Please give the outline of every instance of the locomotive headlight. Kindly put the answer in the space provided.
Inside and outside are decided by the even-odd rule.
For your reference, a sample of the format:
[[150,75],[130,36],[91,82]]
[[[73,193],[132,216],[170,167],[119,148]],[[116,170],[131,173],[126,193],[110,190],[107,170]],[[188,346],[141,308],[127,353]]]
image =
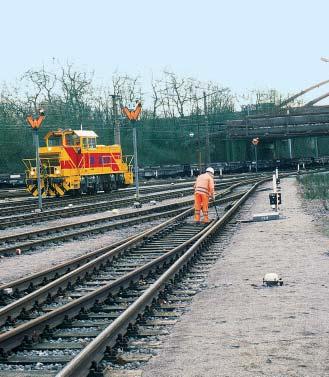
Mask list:
[[31,170],[30,173],[31,176],[34,176],[36,174],[35,170]]
[[60,173],[60,169],[59,168],[55,168],[55,174],[59,175]]

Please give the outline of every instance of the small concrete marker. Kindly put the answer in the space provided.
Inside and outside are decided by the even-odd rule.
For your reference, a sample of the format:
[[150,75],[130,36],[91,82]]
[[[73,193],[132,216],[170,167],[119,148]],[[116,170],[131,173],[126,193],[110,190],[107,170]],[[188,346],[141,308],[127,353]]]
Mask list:
[[267,273],[263,278],[263,284],[265,284],[267,286],[275,286],[279,285],[282,286],[283,284],[282,278],[279,277],[278,274],[274,273]]

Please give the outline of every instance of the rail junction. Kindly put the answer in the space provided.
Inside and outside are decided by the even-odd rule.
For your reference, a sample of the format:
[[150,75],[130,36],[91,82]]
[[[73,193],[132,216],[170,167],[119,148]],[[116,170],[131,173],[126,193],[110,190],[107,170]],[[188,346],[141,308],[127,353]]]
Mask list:
[[[191,204],[191,181],[180,185],[180,201],[169,205],[164,204],[141,209],[133,214],[137,221],[151,221],[156,217],[162,220],[158,224],[136,235],[47,269],[0,285],[0,347],[1,351],[0,368],[2,375],[12,375],[77,376],[97,375],[105,370],[103,363],[114,363],[122,350],[131,343],[150,340],[168,330],[160,329],[182,314],[195,291],[195,287],[203,276],[202,269],[218,258],[209,249],[212,241],[240,207],[262,182],[271,179],[269,175],[245,175],[217,181],[217,205],[221,204],[217,219],[208,224],[196,226],[191,220],[192,211]],[[98,229],[77,230],[77,224],[71,226],[73,230],[68,236],[61,227],[32,232],[2,236],[2,254],[19,258],[13,251],[19,249],[23,252],[38,252],[38,248],[48,243],[81,236],[85,232],[95,232],[109,231],[110,226],[130,226],[132,219],[116,222],[115,217],[131,217],[131,214],[119,214],[110,220],[106,218],[95,220]],[[156,194],[159,201],[168,198],[168,187],[156,186],[145,190],[145,200],[150,201]],[[20,221],[17,207],[6,202],[7,210],[13,208],[12,223],[17,226],[16,220]],[[133,353],[124,357],[124,363],[142,359],[144,355]],[[126,203],[130,205],[128,189]],[[175,199],[175,188],[170,196]],[[50,233],[49,241],[43,236]],[[157,192],[148,196],[153,189]],[[108,200],[104,196],[103,205]],[[23,205],[21,211],[26,211]]]
[[[30,221],[35,221],[32,204],[21,198],[6,201],[2,209],[8,212],[8,219],[0,218],[3,235],[0,239],[1,264],[22,257],[15,251],[20,250],[25,257],[39,253],[50,244],[65,242],[69,249],[71,242],[90,236],[99,237],[115,228],[130,227],[134,224],[143,222],[147,225],[143,231],[84,254],[39,271],[0,284],[0,375],[11,377],[55,376],[59,377],[142,376],[151,376],[147,362],[159,369],[158,376],[189,376],[191,372],[179,371],[167,361],[169,370],[159,365],[159,357],[153,358],[176,326],[178,319],[185,317],[194,301],[193,297],[207,286],[207,274],[214,264],[220,265],[225,244],[229,244],[234,230],[241,227],[241,217],[259,195],[268,195],[268,186],[272,180],[272,174],[245,174],[216,180],[216,207],[211,208],[212,220],[209,224],[194,224],[193,219],[191,181],[145,187],[141,188],[143,207],[128,211],[134,205],[129,190],[123,190],[112,200],[107,195],[75,199],[72,203],[85,214],[85,207],[94,208],[94,219],[81,220],[82,215],[78,212],[80,220],[54,227],[46,214],[54,212],[65,221],[74,215],[69,212],[66,200],[64,208],[54,199],[45,202],[45,211],[37,214],[48,227],[35,224],[36,231],[17,232],[21,223],[22,212],[32,211]],[[110,210],[120,207],[120,213],[104,213],[100,216],[98,206]],[[157,197],[156,205],[147,205]],[[6,223],[9,218],[13,224]],[[206,367],[200,363],[200,368]]]

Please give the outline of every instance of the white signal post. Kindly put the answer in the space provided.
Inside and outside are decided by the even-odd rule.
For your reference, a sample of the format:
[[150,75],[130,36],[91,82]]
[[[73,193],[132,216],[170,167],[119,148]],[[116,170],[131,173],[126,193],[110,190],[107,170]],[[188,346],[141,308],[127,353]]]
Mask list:
[[40,164],[39,147],[39,138],[38,131],[42,123],[45,118],[43,109],[42,109],[38,111],[40,112],[38,117],[27,116],[27,121],[34,132],[33,133],[34,141],[36,149],[36,165],[37,177],[38,197],[38,207],[39,211],[42,211],[42,203],[41,182]]
[[275,210],[277,213],[279,209],[279,201],[278,184],[279,175],[278,174],[278,168],[276,168],[275,173],[273,175],[273,191],[275,195],[276,199]]
[[277,191],[276,180],[276,176],[277,175],[273,174],[273,180],[272,178],[273,184],[273,192],[276,193]]
[[138,119],[141,112],[142,106],[140,101],[136,101],[137,103],[135,110],[124,107],[122,109],[123,114],[129,119],[132,125],[133,129],[133,138],[134,160],[134,169],[135,181],[136,195],[136,199],[139,199],[139,180],[138,163],[137,142],[137,132],[136,125],[137,119]]

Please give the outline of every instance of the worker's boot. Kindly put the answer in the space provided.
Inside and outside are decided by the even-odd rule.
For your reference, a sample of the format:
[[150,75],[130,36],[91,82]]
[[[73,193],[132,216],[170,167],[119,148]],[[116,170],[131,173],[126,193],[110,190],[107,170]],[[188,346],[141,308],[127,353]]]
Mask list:
[[195,210],[194,219],[195,222],[199,223],[200,221],[200,211]]
[[205,223],[205,224],[210,222],[208,215],[208,212],[205,212],[204,215],[203,223]]

